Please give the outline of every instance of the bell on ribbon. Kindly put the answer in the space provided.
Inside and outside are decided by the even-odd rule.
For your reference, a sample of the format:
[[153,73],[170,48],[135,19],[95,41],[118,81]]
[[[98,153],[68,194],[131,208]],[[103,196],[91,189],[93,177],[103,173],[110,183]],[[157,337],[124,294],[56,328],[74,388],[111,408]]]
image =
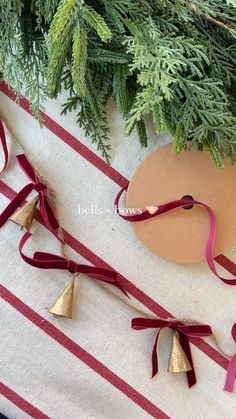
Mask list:
[[59,296],[55,302],[50,308],[48,311],[53,314],[58,316],[62,316],[68,318],[72,318],[73,299],[74,289],[74,278],[73,278],[69,285],[65,288],[61,295]]
[[182,347],[179,338],[178,332],[174,330],[173,337],[172,347],[169,360],[168,371],[169,372],[177,373],[182,372],[186,372],[192,370],[192,368]]
[[35,211],[38,201],[38,197],[36,196],[31,200],[21,207],[14,212],[9,219],[23,228],[27,229],[25,230],[30,230],[32,223]]

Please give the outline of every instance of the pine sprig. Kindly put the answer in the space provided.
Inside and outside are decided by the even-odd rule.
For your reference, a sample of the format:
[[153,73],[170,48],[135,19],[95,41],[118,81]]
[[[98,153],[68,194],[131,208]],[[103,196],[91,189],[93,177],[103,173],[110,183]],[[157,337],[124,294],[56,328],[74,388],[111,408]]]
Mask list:
[[103,17],[92,8],[91,6],[85,5],[83,8],[83,17],[86,22],[94,29],[100,38],[103,42],[107,42],[112,39],[112,34]]
[[152,108],[153,120],[154,127],[157,134],[163,134],[168,130],[168,126],[165,120],[164,112],[163,110],[163,106],[161,102],[156,101]]
[[54,16],[58,6],[59,0],[45,0],[43,1],[44,5],[44,18],[46,23],[51,23],[52,20]]
[[114,51],[108,50],[104,48],[90,48],[88,52],[88,59],[90,62],[94,62],[99,63],[102,65],[103,63],[116,64],[124,64],[128,63],[128,59],[126,54],[118,51]]
[[84,97],[86,94],[86,85],[85,76],[86,72],[87,52],[87,34],[82,24],[78,23],[73,36],[72,59],[72,64],[71,71],[73,84],[76,91],[79,96]]
[[119,110],[123,115],[127,116],[131,108],[133,99],[131,96],[131,93],[129,89],[129,84],[128,77],[129,71],[127,66],[120,65],[116,65],[114,71],[114,92],[117,106]]
[[48,35],[48,40],[49,44],[54,45],[60,41],[64,38],[62,37],[67,38],[75,22],[78,17],[79,10],[80,10],[83,4],[83,0],[61,0],[56,13],[51,24],[50,29]]

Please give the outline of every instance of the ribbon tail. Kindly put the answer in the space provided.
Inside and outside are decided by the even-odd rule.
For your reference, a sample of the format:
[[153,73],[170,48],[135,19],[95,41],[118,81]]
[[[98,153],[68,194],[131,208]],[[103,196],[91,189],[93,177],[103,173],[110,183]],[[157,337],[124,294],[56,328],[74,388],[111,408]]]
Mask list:
[[236,264],[231,260],[224,255],[222,254],[220,254],[213,259],[226,270],[230,273],[236,277]]
[[[89,276],[98,280],[109,284],[114,286],[120,290],[126,297],[130,298],[123,286],[120,283],[117,279],[115,279],[109,278],[109,274],[113,273],[113,272],[108,270],[107,273],[107,277],[105,274],[101,275],[94,273],[89,272],[89,268],[87,272],[84,272]],[[92,267],[90,268],[96,270],[96,268]]]
[[120,282],[118,278],[117,277],[119,276],[116,272],[116,278],[114,280],[112,284],[118,288],[126,297],[130,299],[130,297],[123,286]]
[[121,284],[120,284],[118,280],[113,281],[115,282],[110,282],[110,283],[118,288],[126,297],[130,298],[128,294]]
[[51,232],[55,233],[55,230],[59,228],[59,224],[57,219],[56,218],[54,211],[46,195],[40,193],[39,196],[39,201],[40,205],[39,207],[42,219],[44,221],[45,225]]
[[8,151],[6,139],[5,134],[4,127],[2,122],[0,119],[0,140],[2,147],[4,155],[4,161],[2,169],[0,171],[0,176],[3,173],[8,163],[9,156]]
[[236,323],[235,323],[232,328],[231,333],[233,340],[234,338],[235,344],[236,342]]
[[160,332],[160,330],[159,330],[156,337],[153,348],[152,355],[152,378],[153,378],[157,375],[158,371],[158,359],[157,348],[158,340]]
[[119,281],[117,272],[109,269],[98,267],[79,264],[78,267],[78,271],[79,273],[83,273],[91,277],[109,284],[114,286],[118,288],[123,294],[129,298],[130,298],[127,293],[125,289]]
[[236,377],[236,353],[231,359],[229,362],[228,368],[227,370],[226,379],[225,383],[224,390],[229,392],[233,392],[234,388],[234,384]]
[[34,188],[34,185],[32,184],[28,184],[20,191],[5,209],[0,215],[0,228],[5,224],[8,219],[17,209],[25,200],[30,193]]
[[192,368],[192,370],[186,372],[188,384],[189,388],[190,388],[195,384],[197,380],[196,379],[195,371],[192,358],[191,350],[189,342],[188,337],[182,333],[178,330],[179,332],[179,336],[180,342],[187,358]]
[[30,181],[34,183],[37,182],[38,178],[31,164],[25,154],[21,154],[16,156],[16,160],[20,167],[22,171],[23,171]]

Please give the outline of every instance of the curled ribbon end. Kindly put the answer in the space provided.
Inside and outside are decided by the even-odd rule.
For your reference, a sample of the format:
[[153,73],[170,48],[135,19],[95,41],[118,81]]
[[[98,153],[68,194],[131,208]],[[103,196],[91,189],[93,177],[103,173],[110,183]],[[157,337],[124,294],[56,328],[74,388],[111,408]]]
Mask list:
[[151,379],[156,378],[154,377],[158,374],[157,373],[156,371],[153,371],[151,377]]
[[131,299],[129,295],[126,291],[126,290],[122,288],[121,290],[125,296],[129,299]]
[[223,390],[230,393],[233,393],[233,389],[234,391],[233,387],[232,387],[225,385]]
[[235,343],[236,341],[236,323],[235,323],[232,328],[231,334],[233,339],[234,339]]
[[233,392],[234,388],[234,385],[236,377],[236,353],[231,359],[228,366],[226,378],[224,389],[224,391],[231,392]]
[[193,387],[196,383],[196,381],[194,382],[192,382],[188,384],[189,389],[190,388]]

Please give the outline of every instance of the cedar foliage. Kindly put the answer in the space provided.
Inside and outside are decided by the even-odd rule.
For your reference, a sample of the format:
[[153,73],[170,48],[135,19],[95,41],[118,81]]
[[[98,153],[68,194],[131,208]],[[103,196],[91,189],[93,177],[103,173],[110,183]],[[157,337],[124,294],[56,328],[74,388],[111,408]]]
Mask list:
[[148,139],[145,126],[145,115],[152,114],[155,129],[158,135],[170,130],[173,137],[173,150],[178,153],[191,143],[199,149],[208,151],[217,168],[222,167],[222,157],[227,156],[236,162],[236,0],[128,0],[0,0],[0,67],[1,77],[14,88],[19,95],[24,94],[29,98],[34,113],[40,119],[40,107],[47,96],[56,97],[63,87],[67,90],[68,96],[62,112],[75,111],[79,123],[101,152],[102,156],[109,160],[109,134],[106,117],[106,106],[110,97],[114,96],[118,108],[125,118],[125,134],[130,135],[137,128],[141,145],[146,146]]

